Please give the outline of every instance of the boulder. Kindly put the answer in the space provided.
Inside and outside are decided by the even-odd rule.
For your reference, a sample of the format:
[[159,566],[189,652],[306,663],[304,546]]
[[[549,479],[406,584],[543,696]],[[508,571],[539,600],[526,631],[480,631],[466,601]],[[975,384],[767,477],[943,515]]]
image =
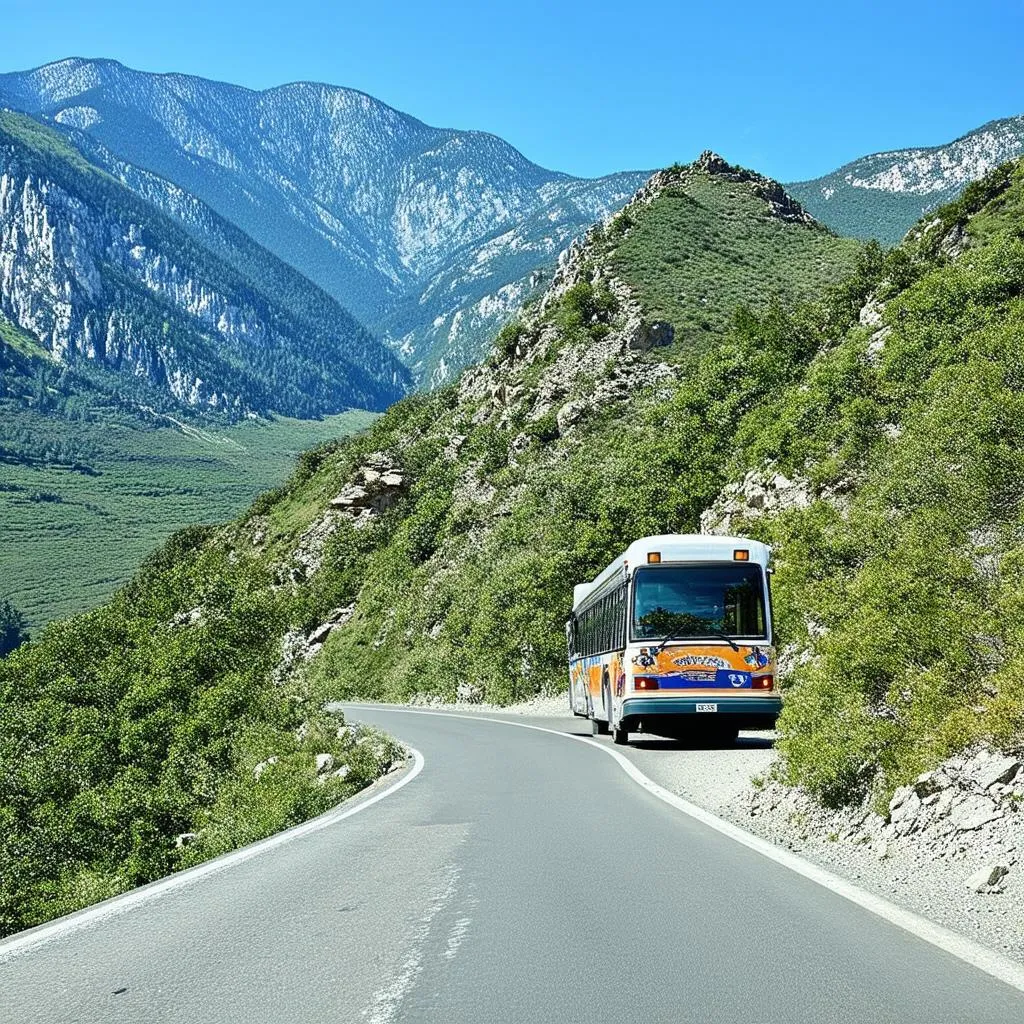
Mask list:
[[628,350],[645,352],[655,348],[671,345],[674,339],[674,328],[671,323],[664,321],[655,321],[651,322],[641,321],[627,339],[627,346]]
[[344,780],[349,774],[351,770],[350,766],[346,764],[331,772],[332,777]]
[[879,327],[882,323],[882,316],[885,307],[884,303],[880,302],[875,296],[871,296],[859,312],[859,323],[864,326],[871,327]]
[[483,700],[484,692],[482,688],[478,685],[466,682],[462,682],[457,688],[456,695],[458,701],[470,703],[478,703]]
[[332,754],[328,753],[320,753],[315,756],[316,773],[320,775],[330,772],[334,765],[334,758]]
[[186,832],[178,834],[175,838],[175,848],[179,850],[182,849],[194,841],[198,836],[198,832]]
[[343,607],[336,608],[329,612],[326,621],[336,626],[341,626],[347,623],[352,617],[354,613],[355,607],[354,603]]
[[255,765],[253,772],[255,780],[258,781],[267,769],[278,762],[278,756],[272,756]]
[[331,631],[336,628],[336,624],[331,622],[327,622],[316,628],[308,635],[307,641],[310,646],[321,646],[326,640]]
[[570,428],[582,419],[588,408],[588,404],[584,401],[574,400],[563,405],[556,414],[556,421],[560,434],[566,433]]
[[1014,757],[995,755],[989,759],[987,763],[982,766],[975,776],[976,783],[980,789],[987,790],[998,784],[1007,784],[1014,780],[1021,768],[1021,761]]
[[951,785],[951,779],[941,771],[925,772],[917,777],[913,785],[913,789],[922,800],[929,797],[935,796]]
[[1001,811],[997,809],[993,801],[987,797],[975,794],[966,796],[963,800],[954,803],[950,811],[950,819],[957,831],[972,831],[991,821],[995,820],[1003,816]]
[[966,887],[973,892],[981,894],[989,894],[1001,892],[1003,888],[1003,880],[1009,873],[1010,869],[1007,864],[997,863],[982,868],[971,875],[965,880]]
[[332,508],[346,510],[354,506],[364,505],[369,494],[367,488],[357,484],[351,483],[345,485],[342,489],[328,504]]
[[369,518],[393,506],[407,486],[406,478],[394,465],[390,457],[382,453],[372,453],[355,472],[353,480],[345,484],[336,496],[329,501],[329,509],[346,514],[360,526]]

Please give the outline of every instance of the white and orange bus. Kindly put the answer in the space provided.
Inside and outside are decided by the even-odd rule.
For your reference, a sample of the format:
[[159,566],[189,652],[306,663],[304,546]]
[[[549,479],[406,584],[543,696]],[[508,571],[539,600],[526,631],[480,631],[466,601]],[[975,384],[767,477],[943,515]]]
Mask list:
[[647,732],[674,737],[695,733],[722,743],[733,742],[740,729],[773,728],[782,706],[776,680],[769,581],[770,547],[744,538],[697,535],[662,535],[636,541],[591,582],[574,587],[573,609],[566,626],[569,655],[569,703],[574,714],[592,719],[594,735],[611,732],[614,743],[628,743],[629,732]]

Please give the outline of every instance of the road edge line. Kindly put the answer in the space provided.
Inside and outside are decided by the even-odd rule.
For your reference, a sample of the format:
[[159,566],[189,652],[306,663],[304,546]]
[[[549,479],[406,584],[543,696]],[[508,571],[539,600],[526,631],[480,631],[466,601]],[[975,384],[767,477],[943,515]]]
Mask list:
[[412,708],[337,702],[353,708],[363,707],[409,714],[432,715],[488,722],[539,731],[586,744],[613,758],[631,779],[643,789],[673,808],[860,907],[1019,991],[1024,992],[1024,966],[998,952],[925,917],[866,890],[852,882],[723,818],[671,792],[648,777],[625,755],[588,737],[567,733],[537,725],[482,715]]
[[405,745],[405,749],[413,758],[413,766],[396,782],[370,798],[360,801],[357,793],[317,817],[197,865],[43,924],[0,941],[0,963],[30,951],[66,935],[159,898],[169,892],[230,868],[275,848],[329,827],[366,809],[398,791],[418,776],[425,766],[425,759],[417,749]]

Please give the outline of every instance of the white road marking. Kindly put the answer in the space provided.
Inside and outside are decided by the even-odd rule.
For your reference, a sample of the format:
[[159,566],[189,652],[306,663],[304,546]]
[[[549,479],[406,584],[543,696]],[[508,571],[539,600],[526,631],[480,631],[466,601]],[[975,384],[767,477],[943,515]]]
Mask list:
[[398,791],[418,776],[426,763],[420,751],[406,747],[415,760],[412,769],[387,789],[353,806],[348,801],[318,817],[235,851],[230,852],[196,866],[17,935],[0,943],[0,962],[28,951],[109,917],[123,913],[135,907],[159,898],[167,893],[234,866],[275,848],[331,826],[364,810]]
[[535,725],[480,715],[379,705],[359,705],[348,702],[338,702],[353,708],[361,707],[398,713],[445,716],[474,721],[483,721],[542,732],[587,744],[612,757],[633,781],[660,800],[722,834],[900,928],[1024,993],[1024,966],[993,950],[870,892],[806,860],[793,852],[783,849],[672,793],[649,778],[630,760],[618,751],[590,738]]
[[447,942],[447,947],[442,955],[446,960],[450,960],[454,959],[471,923],[470,917],[462,917],[455,922],[449,934]]
[[454,865],[448,865],[444,886],[437,892],[427,910],[418,921],[409,951],[396,977],[373,994],[370,1005],[362,1011],[361,1017],[368,1018],[368,1024],[390,1024],[422,971],[426,945],[434,919],[453,897],[456,890],[460,869]]

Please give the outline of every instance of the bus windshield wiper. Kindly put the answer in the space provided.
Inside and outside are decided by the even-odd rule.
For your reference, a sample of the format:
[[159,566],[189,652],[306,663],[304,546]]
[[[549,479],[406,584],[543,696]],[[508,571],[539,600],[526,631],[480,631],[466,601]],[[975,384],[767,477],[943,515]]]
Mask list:
[[[681,639],[697,639],[691,635],[679,632],[668,636],[659,644],[655,651],[656,656],[670,641]],[[709,631],[708,635],[725,641],[732,649],[738,653],[740,652],[740,647],[730,637],[723,633],[713,631]]]
[[740,648],[732,638],[723,633],[715,632],[711,632],[711,635],[723,640],[736,652],[740,653]]

